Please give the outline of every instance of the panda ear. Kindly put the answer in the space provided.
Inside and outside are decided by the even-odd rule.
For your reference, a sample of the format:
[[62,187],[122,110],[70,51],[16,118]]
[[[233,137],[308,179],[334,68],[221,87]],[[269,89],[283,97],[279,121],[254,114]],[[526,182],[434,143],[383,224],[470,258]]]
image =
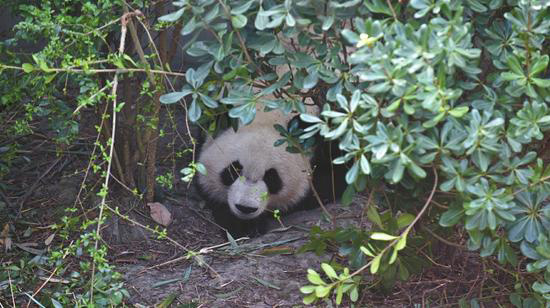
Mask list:
[[266,184],[269,193],[271,194],[275,194],[279,192],[282,188],[282,181],[276,169],[274,168],[270,168],[272,169],[267,170],[264,175],[263,180]]
[[227,166],[221,173],[220,175],[222,183],[226,186],[230,186],[240,175],[241,172],[243,168],[239,161],[233,161],[232,163]]

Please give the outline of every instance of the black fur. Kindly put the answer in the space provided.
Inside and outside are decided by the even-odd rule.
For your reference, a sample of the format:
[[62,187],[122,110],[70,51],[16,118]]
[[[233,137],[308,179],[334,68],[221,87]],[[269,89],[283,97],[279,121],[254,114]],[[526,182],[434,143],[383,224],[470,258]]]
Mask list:
[[269,194],[275,194],[282,190],[283,185],[282,181],[276,169],[272,168],[268,170],[267,170],[264,175],[263,180],[266,184],[268,189]]
[[239,161],[233,161],[229,166],[224,169],[220,175],[222,182],[225,186],[229,186],[234,183],[235,180],[239,177],[241,172],[243,168]]

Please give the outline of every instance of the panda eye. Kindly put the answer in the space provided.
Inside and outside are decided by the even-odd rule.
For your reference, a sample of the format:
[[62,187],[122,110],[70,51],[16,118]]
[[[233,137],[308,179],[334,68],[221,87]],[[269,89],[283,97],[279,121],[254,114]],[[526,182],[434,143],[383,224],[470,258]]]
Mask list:
[[222,182],[225,186],[229,186],[239,177],[241,172],[243,168],[239,161],[234,161],[226,167],[222,172],[220,175]]
[[265,172],[263,179],[267,187],[270,194],[275,194],[279,192],[282,188],[282,181],[276,169],[272,168]]

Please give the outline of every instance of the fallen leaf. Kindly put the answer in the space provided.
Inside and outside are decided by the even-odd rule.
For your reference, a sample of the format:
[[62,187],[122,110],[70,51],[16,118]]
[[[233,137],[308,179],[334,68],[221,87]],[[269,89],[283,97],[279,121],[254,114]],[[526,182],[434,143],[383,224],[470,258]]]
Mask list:
[[0,237],[8,237],[9,231],[9,225],[10,224],[6,223],[3,228],[1,234],[0,232]]
[[48,237],[44,242],[46,246],[49,246],[51,243],[55,235],[55,233],[53,233],[49,236]]
[[0,240],[4,247],[6,252],[12,249],[12,241],[10,237],[9,236],[9,224],[6,223],[3,228],[1,234],[0,232],[0,237],[4,239]]
[[260,251],[260,254],[263,255],[275,255],[288,254],[292,254],[294,253],[294,249],[292,247],[288,246],[280,246],[278,247],[273,247],[264,249]]
[[162,204],[158,202],[153,202],[155,203],[150,203],[146,204],[150,207],[150,215],[153,220],[159,224],[164,225],[162,226],[167,226],[172,222],[172,218],[171,214],[166,207]]
[[15,243],[15,246],[23,250],[36,255],[42,255],[47,251],[44,249],[36,249],[28,246],[33,246],[35,245],[23,244]]

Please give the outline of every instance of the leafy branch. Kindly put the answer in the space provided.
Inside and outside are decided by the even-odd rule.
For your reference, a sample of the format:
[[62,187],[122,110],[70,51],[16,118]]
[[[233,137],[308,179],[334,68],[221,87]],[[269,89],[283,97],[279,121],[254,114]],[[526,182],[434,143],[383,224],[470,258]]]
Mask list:
[[370,267],[371,274],[377,274],[383,256],[389,249],[393,247],[393,252],[388,262],[389,264],[393,264],[397,258],[398,251],[405,248],[408,235],[414,226],[424,214],[432,200],[439,183],[438,174],[434,166],[432,166],[434,177],[434,184],[429,196],[422,208],[411,223],[407,226],[399,236],[395,236],[380,232],[373,232],[370,237],[372,240],[387,241],[392,241],[375,255],[372,250],[362,245],[361,250],[365,255],[372,257],[372,260],[350,274],[348,268],[344,268],[344,272],[338,275],[332,267],[328,263],[324,263],[320,266],[332,282],[328,283],[321,279],[320,275],[312,269],[308,269],[308,280],[314,285],[309,285],[303,286],[300,290],[302,293],[307,294],[303,301],[306,304],[310,304],[317,300],[328,296],[333,289],[336,296],[336,304],[341,304],[343,294],[347,292],[354,303],[357,299],[358,295],[357,290],[359,279],[352,279],[363,272]]

